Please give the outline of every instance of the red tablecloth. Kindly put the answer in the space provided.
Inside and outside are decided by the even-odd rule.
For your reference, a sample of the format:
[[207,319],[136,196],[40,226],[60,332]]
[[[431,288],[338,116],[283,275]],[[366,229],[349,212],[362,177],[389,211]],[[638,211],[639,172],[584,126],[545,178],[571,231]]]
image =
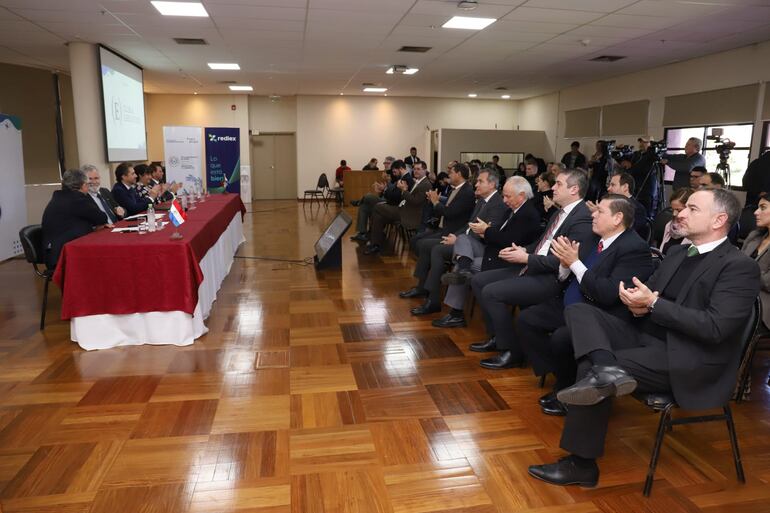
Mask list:
[[[159,311],[183,311],[192,315],[198,301],[198,288],[203,279],[199,262],[216,242],[238,212],[245,214],[246,210],[238,194],[213,195],[187,214],[187,221],[178,228],[184,239],[170,240],[174,227],[170,224],[160,231],[141,235],[135,232],[113,233],[108,229],[101,230],[67,243],[63,248],[53,279],[63,291],[61,319],[99,314],[126,314]],[[117,226],[133,225],[136,221],[120,222]]]

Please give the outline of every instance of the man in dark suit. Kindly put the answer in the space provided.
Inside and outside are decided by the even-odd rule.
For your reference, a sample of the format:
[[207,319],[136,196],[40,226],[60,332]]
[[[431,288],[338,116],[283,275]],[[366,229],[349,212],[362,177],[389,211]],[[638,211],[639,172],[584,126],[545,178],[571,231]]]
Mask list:
[[463,234],[458,237],[454,247],[455,270],[442,276],[440,281],[448,286],[443,302],[452,309],[447,315],[431,322],[433,326],[442,328],[461,327],[466,325],[463,308],[468,290],[468,283],[473,274],[487,270],[506,267],[513,265],[500,259],[498,255],[501,250],[514,244],[525,246],[533,242],[540,234],[540,216],[532,200],[533,192],[527,180],[519,176],[508,178],[503,188],[503,201],[508,208],[501,224],[485,219],[476,219],[469,223],[472,234]]
[[641,236],[646,238],[647,234],[651,227],[648,222],[647,211],[646,207],[633,197],[635,186],[635,179],[628,173],[622,172],[613,175],[607,188],[608,193],[621,195],[629,199],[635,209],[633,224],[633,229]]
[[[399,222],[405,228],[412,230],[418,230],[423,220],[423,212],[427,201],[426,194],[432,187],[426,176],[427,170],[424,163],[417,161],[412,174],[408,175],[415,179],[411,188],[406,177],[399,180],[395,185],[400,194],[400,202],[395,205],[385,202],[380,203],[375,206],[370,231],[370,245],[364,252],[368,254],[380,251],[385,239],[385,225]],[[397,167],[403,169],[404,164],[400,160],[393,163],[392,168]]]
[[441,243],[433,246],[430,255],[430,268],[421,280],[421,286],[428,291],[428,297],[424,304],[411,310],[412,315],[421,315],[440,311],[441,278],[447,261],[452,261],[456,258],[465,261],[472,261],[475,253],[483,253],[482,247],[483,243],[478,235],[473,232],[467,223],[474,221],[483,221],[496,225],[501,225],[506,217],[507,209],[498,191],[499,177],[494,171],[485,169],[480,172],[475,185],[475,194],[477,198],[474,209],[463,228],[442,238]]
[[501,251],[499,257],[518,266],[479,273],[472,278],[471,284],[484,316],[488,340],[470,345],[470,349],[477,352],[502,351],[499,355],[481,361],[481,366],[492,369],[501,369],[521,365],[524,361],[524,354],[516,340],[510,307],[535,305],[560,295],[563,286],[558,279],[559,269],[559,259],[549,251],[553,239],[562,235],[580,244],[580,258],[586,258],[598,240],[591,230],[591,214],[583,199],[588,186],[587,174],[580,170],[566,170],[559,174],[553,187],[553,200],[561,208],[551,219],[543,236],[528,247],[512,246]]
[[[412,238],[413,246],[418,257],[414,275],[419,280],[417,285],[406,291],[399,293],[401,298],[426,297],[429,293],[424,286],[431,268],[431,254],[434,247],[441,244],[443,240],[451,234],[461,233],[465,229],[475,206],[475,197],[472,185],[467,181],[469,177],[469,170],[467,166],[461,163],[455,163],[449,173],[452,190],[445,204],[440,202],[438,193],[434,190],[429,191],[426,195],[429,201],[433,206],[434,215],[440,217],[438,229],[424,232]],[[440,310],[440,305],[433,305],[433,312]]]
[[46,264],[49,269],[55,269],[62,248],[65,243],[92,232],[96,228],[100,228],[108,223],[107,215],[88,197],[88,182],[85,173],[78,169],[65,171],[62,177],[62,189],[54,192],[50,201],[44,211],[42,218],[42,238]]
[[560,446],[571,454],[553,464],[530,466],[529,474],[552,484],[594,486],[598,482],[599,470],[595,460],[602,455],[611,406],[610,397],[628,394],[634,391],[671,393],[679,405],[688,409],[709,409],[723,406],[733,394],[743,341],[736,340],[759,292],[760,274],[757,263],[729,243],[727,234],[740,215],[740,205],[731,192],[722,190],[702,190],[692,194],[678,217],[680,227],[692,244],[673,248],[646,284],[635,278],[628,289],[622,281],[619,287],[619,298],[636,318],[636,323],[625,321],[591,305],[575,304],[566,309],[565,315],[578,365],[578,383],[557,393],[557,398],[569,406]]
[[586,163],[587,163],[585,155],[579,151],[580,145],[578,141],[571,142],[571,151],[564,154],[560,162],[565,165],[569,169],[586,168]]
[[110,223],[114,223],[125,216],[125,210],[116,203],[109,190],[101,187],[99,171],[95,166],[88,164],[81,167],[81,171],[85,172],[88,180],[88,194],[100,210],[106,214]]
[[517,320],[517,340],[521,341],[536,374],[541,376],[551,372],[556,376],[554,391],[540,398],[541,409],[544,413],[552,415],[565,415],[566,409],[556,398],[556,392],[575,383],[576,367],[568,332],[564,318],[564,308],[575,303],[585,303],[594,305],[622,318],[629,318],[630,314],[618,297],[618,286],[621,281],[628,283],[635,276],[644,281],[652,274],[653,268],[649,246],[632,228],[635,207],[625,196],[610,194],[602,198],[592,214],[592,230],[601,240],[584,261],[579,258],[578,245],[564,237],[560,237],[551,244],[551,252],[559,258],[561,276],[568,276],[567,271],[573,272],[563,296],[527,308],[521,312]]
[[[403,181],[407,189],[411,189],[414,183],[413,175],[408,171],[403,161],[397,160],[391,164],[390,172],[391,180],[384,186],[380,201],[371,205],[369,226],[371,231],[374,227],[374,212],[377,205],[382,203],[396,207],[402,202],[402,191],[398,184]],[[352,239],[360,242],[369,241],[363,253],[367,255],[380,252],[381,248],[382,239],[378,239],[378,243],[370,239],[371,234],[361,238],[354,236]],[[361,221],[361,213],[364,208],[359,208],[359,221]],[[384,222],[378,229],[381,231],[384,230]]]
[[178,183],[167,184],[164,180],[164,171],[162,167],[159,163],[152,163],[148,165],[151,172],[151,180],[149,186],[153,187],[157,185],[161,187],[161,195],[159,199],[160,202],[164,202],[173,200],[182,184]]
[[116,181],[112,190],[112,194],[116,202],[123,208],[129,216],[137,214],[146,210],[149,203],[147,199],[142,198],[136,189],[135,185],[137,180],[137,176],[132,165],[128,163],[120,163],[115,170]]
[[404,163],[408,166],[412,168],[414,167],[416,163],[423,161],[417,156],[417,151],[416,147],[410,147],[410,155],[405,158]]

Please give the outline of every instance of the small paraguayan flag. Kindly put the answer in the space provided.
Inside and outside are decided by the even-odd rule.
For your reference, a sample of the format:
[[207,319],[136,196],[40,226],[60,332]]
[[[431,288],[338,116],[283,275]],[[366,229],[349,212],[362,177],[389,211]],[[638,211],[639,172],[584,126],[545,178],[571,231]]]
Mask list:
[[186,215],[176,199],[171,204],[169,211],[169,218],[176,228],[177,227],[184,223],[186,219]]

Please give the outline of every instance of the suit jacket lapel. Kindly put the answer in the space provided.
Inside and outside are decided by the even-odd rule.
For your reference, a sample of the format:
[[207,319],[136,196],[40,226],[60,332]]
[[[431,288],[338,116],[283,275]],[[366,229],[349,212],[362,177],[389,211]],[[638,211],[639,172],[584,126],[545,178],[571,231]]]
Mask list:
[[[571,222],[571,218],[575,215],[580,211],[582,211],[581,208],[587,208],[583,202],[584,201],[580,201],[566,216],[564,220],[558,230],[554,233],[553,238],[555,238],[563,234],[570,226]],[[554,220],[556,216],[552,216],[552,220]]]
[[722,258],[731,245],[730,240],[726,240],[716,248],[707,254],[693,271],[690,275],[685,283],[682,287],[676,299],[676,303],[681,304],[695,281],[714,264],[717,260]]
[[686,251],[679,251],[677,254],[665,257],[659,270],[660,275],[654,285],[655,289],[660,292],[664,290],[677,270],[686,257]]

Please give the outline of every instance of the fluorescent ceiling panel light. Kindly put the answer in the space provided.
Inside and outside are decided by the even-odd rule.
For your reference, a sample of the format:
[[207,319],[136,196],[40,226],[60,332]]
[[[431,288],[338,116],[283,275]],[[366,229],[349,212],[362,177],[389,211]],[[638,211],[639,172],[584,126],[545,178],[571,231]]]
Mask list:
[[402,68],[398,70],[395,69],[395,67],[390,67],[386,72],[386,74],[392,74],[396,73],[408,75],[412,75],[416,74],[419,70],[418,68]]
[[185,2],[163,1],[151,1],[152,5],[163,15],[168,16],[181,16],[204,17],[208,17],[208,14],[201,2]]
[[209,68],[213,70],[240,70],[240,66],[236,63],[207,63]]
[[502,95],[501,98],[504,99],[510,99],[511,97],[512,96],[505,94],[507,95]]
[[471,17],[455,16],[441,26],[444,28],[465,29],[470,30],[481,30],[498,20],[491,18],[481,18]]
[[232,91],[253,91],[253,87],[252,86],[244,85],[230,85],[229,88]]
[[365,87],[362,92],[367,92],[382,93],[386,92],[389,88],[381,87]]
[[476,98],[478,95],[475,93],[471,93],[467,95],[468,97],[472,98]]

